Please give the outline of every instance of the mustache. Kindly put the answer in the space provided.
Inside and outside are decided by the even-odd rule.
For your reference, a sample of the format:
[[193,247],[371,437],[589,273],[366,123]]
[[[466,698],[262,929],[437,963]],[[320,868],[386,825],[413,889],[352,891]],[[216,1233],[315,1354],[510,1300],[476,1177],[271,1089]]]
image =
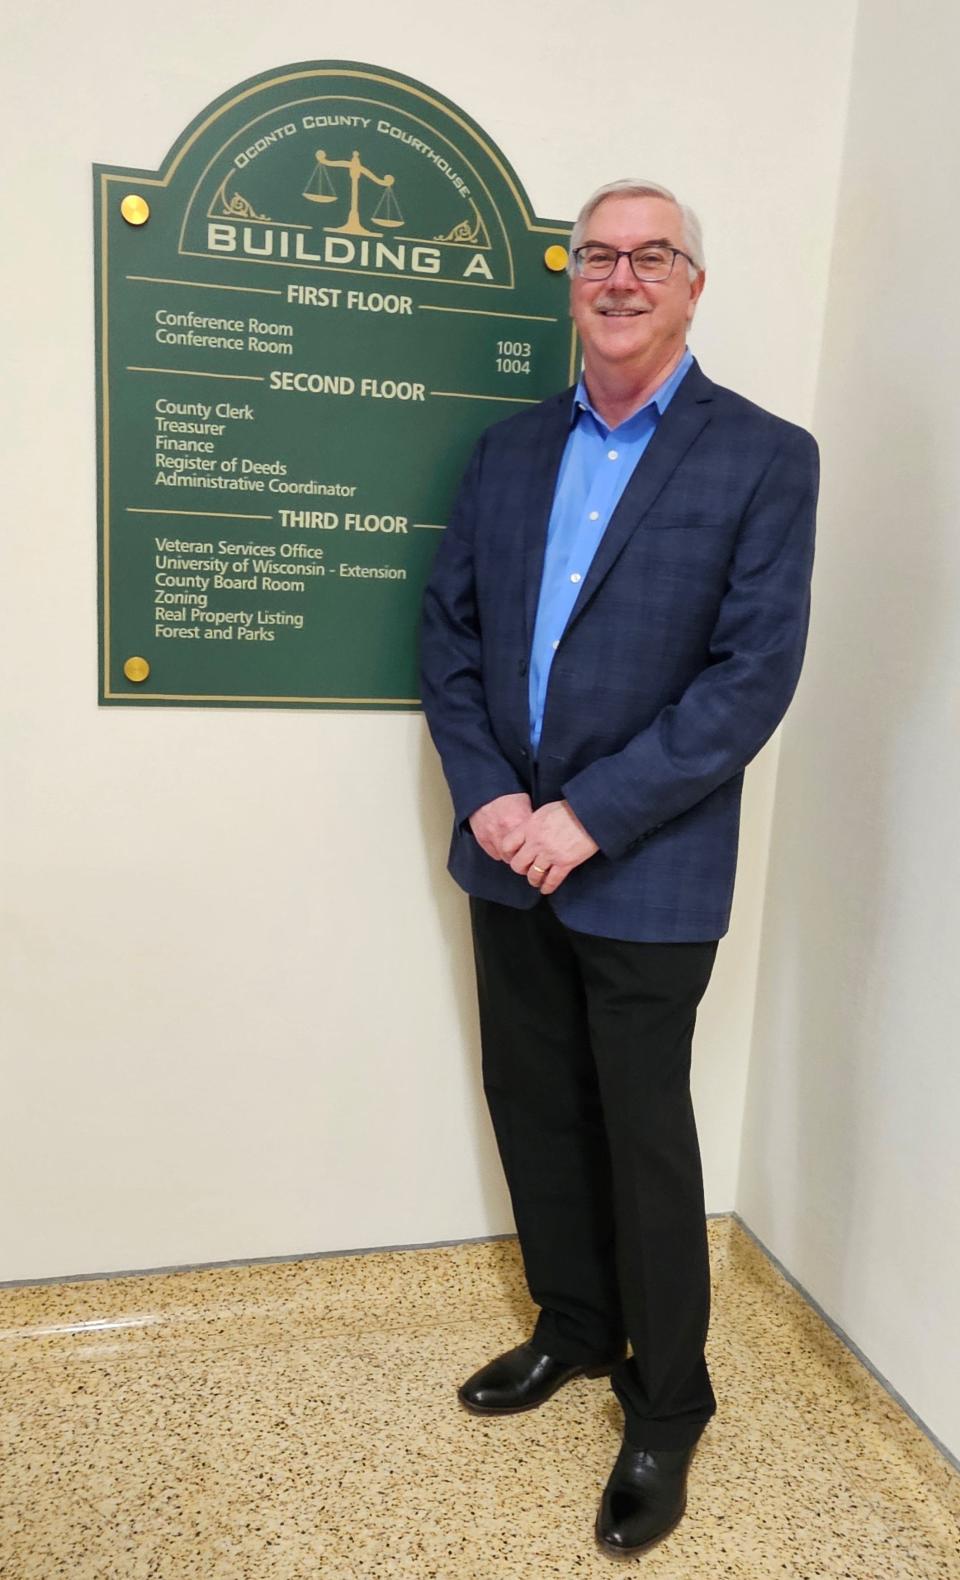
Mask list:
[[643,307],[639,306],[633,293],[611,291],[593,301],[593,311],[615,310],[626,307],[634,308],[638,312],[648,311]]

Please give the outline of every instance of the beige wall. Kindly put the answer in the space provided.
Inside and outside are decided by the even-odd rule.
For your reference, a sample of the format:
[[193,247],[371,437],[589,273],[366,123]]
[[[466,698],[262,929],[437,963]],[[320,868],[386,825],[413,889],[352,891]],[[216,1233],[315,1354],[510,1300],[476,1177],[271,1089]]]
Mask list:
[[[36,0],[10,23],[4,66],[7,345],[14,371],[5,391],[3,585],[5,803],[2,865],[6,1124],[0,1185],[7,1208],[0,1278],[14,1279],[481,1235],[512,1227],[480,1095],[463,902],[441,870],[449,808],[420,718],[286,712],[97,710],[91,161],[155,168],[181,129],[209,100],[245,77],[293,60],[369,59],[432,83],[475,116],[513,162],[540,214],[571,217],[586,191],[630,172],[671,183],[703,212],[711,273],[693,343],[708,373],[799,422],[811,419],[844,113],[853,0],[808,0],[802,8],[749,0],[667,7],[650,1],[488,0],[481,7],[424,0],[413,10],[367,0],[334,9],[238,0],[226,11],[179,1],[107,0],[87,8]],[[738,907],[700,1022],[696,1080],[710,1210],[733,1206],[775,759],[770,748],[748,778]]]
[[955,202],[960,176],[957,100],[960,14],[953,0],[930,0],[909,10],[888,0],[861,8],[815,420],[824,450],[824,483],[811,638],[804,680],[783,734],[738,1206],[749,1224],[953,1452],[960,1454],[960,1371],[955,1360],[960,1312],[960,1147],[960,911],[960,842],[956,830],[960,791],[960,426],[957,387],[960,333],[953,279],[960,232]]

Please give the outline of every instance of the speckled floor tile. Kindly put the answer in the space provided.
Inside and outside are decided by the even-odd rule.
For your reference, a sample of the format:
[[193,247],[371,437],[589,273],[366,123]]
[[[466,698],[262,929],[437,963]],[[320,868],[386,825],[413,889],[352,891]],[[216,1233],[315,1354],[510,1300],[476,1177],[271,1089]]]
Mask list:
[[[539,1411],[498,1421],[471,1418],[455,1403],[454,1386],[481,1361],[527,1336],[531,1314],[513,1241],[429,1251],[395,1253],[0,1292],[0,1463],[0,1576],[17,1580],[313,1580],[501,1580],[630,1574],[596,1549],[592,1533],[596,1503],[619,1444],[621,1415],[606,1382],[577,1379]],[[684,1580],[960,1580],[957,1540],[960,1478],[734,1223],[713,1220],[709,1228],[715,1293],[709,1357],[721,1410],[704,1436],[691,1469],[688,1515],[668,1541],[641,1559],[644,1575]]]
[[138,1277],[127,1277],[0,1290],[0,1346],[5,1356],[37,1359],[37,1339],[42,1339],[45,1353],[119,1354],[123,1347],[151,1345],[223,1349],[282,1339],[294,1326],[299,1334],[377,1330],[434,1328],[440,1308],[496,1317],[507,1310],[524,1321],[530,1307],[514,1240],[414,1251],[380,1252]]

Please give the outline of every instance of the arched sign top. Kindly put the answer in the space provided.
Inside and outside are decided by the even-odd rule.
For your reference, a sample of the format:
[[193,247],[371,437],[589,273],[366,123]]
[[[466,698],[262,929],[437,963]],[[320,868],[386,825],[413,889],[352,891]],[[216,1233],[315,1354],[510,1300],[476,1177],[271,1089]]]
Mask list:
[[[511,197],[520,219],[528,229],[546,234],[568,234],[569,224],[536,218],[522,183],[507,159],[466,112],[430,87],[403,74],[366,63],[335,61],[294,63],[255,76],[227,91],[197,116],[174,143],[164,161],[160,175],[166,185],[184,160],[194,158],[198,141],[205,148],[227,126],[234,137],[240,128],[268,117],[279,118],[281,126],[298,124],[298,115],[305,118],[302,131],[355,129],[369,141],[371,109],[396,110],[435,133],[443,127],[448,143],[494,187],[503,185],[500,203]],[[407,147],[415,146],[415,135],[401,136],[400,129],[382,129],[375,134],[402,141]],[[366,100],[368,110],[352,106],[339,110],[337,99]],[[445,153],[422,148],[418,151],[440,164]],[[317,100],[319,128],[312,121],[309,101]],[[461,194],[454,172],[446,172]],[[294,112],[292,118],[282,115],[288,107]],[[345,119],[333,121],[339,113]]]
[[322,272],[350,271],[392,277],[421,274],[448,283],[513,288],[515,279],[508,227],[491,184],[491,155],[473,157],[440,126],[430,124],[404,104],[346,89],[327,77],[309,96],[301,92],[265,109],[252,100],[246,107],[253,111],[210,156],[187,202],[179,243],[182,255],[237,254]]
[[[159,173],[95,166],[100,460],[102,701],[391,708],[416,706],[415,628],[420,594],[460,471],[481,428],[556,391],[573,378],[574,345],[561,260],[570,225],[537,217],[511,164],[470,116],[432,88],[385,68],[343,60],[283,66],[235,86],[201,112],[175,141]],[[133,654],[147,670],[135,683],[125,666]]]

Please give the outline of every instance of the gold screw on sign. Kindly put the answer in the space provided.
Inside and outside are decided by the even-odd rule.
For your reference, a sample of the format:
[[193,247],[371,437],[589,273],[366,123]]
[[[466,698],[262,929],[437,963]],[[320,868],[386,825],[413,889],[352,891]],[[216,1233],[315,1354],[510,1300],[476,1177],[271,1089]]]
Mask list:
[[146,680],[150,673],[150,663],[142,657],[134,656],[124,661],[123,672],[128,681],[135,683],[140,683]]
[[120,205],[120,212],[125,221],[132,226],[139,226],[145,224],[150,214],[150,206],[144,198],[136,194],[128,194],[122,201]]
[[544,263],[551,272],[561,272],[566,269],[568,261],[568,254],[566,248],[560,244],[553,244],[547,248],[544,254]]

